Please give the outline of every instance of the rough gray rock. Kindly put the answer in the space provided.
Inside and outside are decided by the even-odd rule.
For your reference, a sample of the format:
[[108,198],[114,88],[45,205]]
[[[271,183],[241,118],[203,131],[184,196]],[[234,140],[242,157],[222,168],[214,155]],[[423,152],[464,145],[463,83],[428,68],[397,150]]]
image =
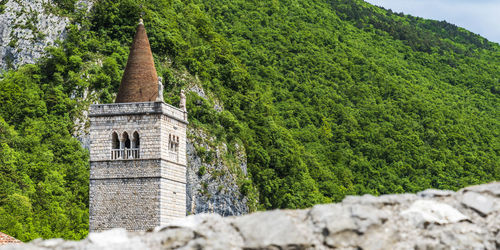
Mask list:
[[55,45],[56,40],[64,40],[66,27],[69,23],[69,19],[65,17],[60,17],[48,12],[45,7],[55,4],[49,0],[9,0],[5,5],[5,9],[0,15],[0,69],[5,69],[9,67],[15,68],[20,65],[30,63],[35,63],[37,59],[43,56],[45,47]]
[[253,249],[265,249],[274,246],[279,248],[292,249],[297,247],[304,248],[312,248],[321,245],[314,233],[314,228],[310,226],[307,210],[276,210],[267,212],[260,212],[231,219],[230,223],[240,234],[243,240],[243,244],[238,246]]
[[243,150],[239,145],[235,145],[235,150],[233,162],[228,159],[223,159],[229,154],[227,146],[223,142],[219,145],[214,145],[217,138],[209,137],[205,131],[194,129],[188,129],[187,157],[187,196],[186,203],[188,214],[211,213],[215,213],[225,216],[241,215],[248,213],[247,198],[241,194],[238,184],[238,172],[242,178],[246,178],[246,156]]
[[475,210],[483,216],[486,216],[492,212],[496,211],[496,210],[500,209],[500,203],[496,202],[488,197],[488,196],[480,194],[481,193],[471,192],[467,192],[463,195],[461,203],[466,206]]
[[[122,229],[115,229],[100,233],[92,233],[84,240],[77,242],[58,239],[36,240],[28,244],[7,246],[6,249],[328,249],[332,248],[339,249],[500,249],[500,209],[497,205],[500,201],[500,182],[467,188],[457,192],[429,190],[415,195],[411,194],[397,195],[347,197],[343,202],[336,204],[317,205],[310,209],[300,210],[279,210],[260,212],[239,217],[224,217],[214,214],[204,214],[194,215],[175,221],[164,227],[156,229],[152,232],[127,232]],[[489,201],[486,205],[482,202],[483,197]],[[484,204],[487,210],[482,211]]]
[[401,215],[405,216],[407,219],[413,222],[414,226],[424,228],[431,224],[438,224],[442,225],[464,221],[468,220],[468,217],[458,211],[458,210],[447,204],[430,200],[416,200],[408,209],[403,211]]

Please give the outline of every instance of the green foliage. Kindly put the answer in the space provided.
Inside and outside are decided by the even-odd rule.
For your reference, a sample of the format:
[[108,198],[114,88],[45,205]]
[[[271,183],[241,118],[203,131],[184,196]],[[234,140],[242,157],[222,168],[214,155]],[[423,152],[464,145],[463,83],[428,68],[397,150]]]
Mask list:
[[199,177],[203,176],[206,172],[206,170],[205,166],[201,166],[197,174],[198,174]]
[[[73,125],[70,116],[74,101],[64,94],[60,85],[47,87],[56,82],[41,82],[43,72],[36,66],[28,65],[15,72],[8,72],[0,82],[0,100],[3,104],[0,109],[0,230],[25,241],[40,237],[47,238],[61,237],[71,239],[80,239],[86,236],[88,229],[88,152],[82,149],[78,141],[70,135]],[[5,121],[2,117],[9,117]]]
[[6,7],[5,4],[9,1],[7,0],[0,0],[0,14],[4,14],[3,13]]
[[[159,75],[165,79],[166,101],[178,104],[178,91],[196,82],[203,87],[209,97],[203,98],[192,92],[187,93],[190,126],[200,127],[228,145],[238,142],[244,143],[250,180],[239,180],[242,194],[253,196],[258,191],[259,209],[301,208],[324,202],[339,201],[346,195],[415,192],[428,188],[457,189],[468,185],[500,180],[500,122],[499,105],[500,46],[453,25],[399,14],[372,6],[360,0],[290,1],[209,0],[205,1],[153,0],[144,3],[144,18]],[[0,130],[0,186],[0,230],[25,240],[41,237],[81,238],[86,234],[88,218],[88,155],[71,136],[73,121],[85,107],[84,92],[95,93],[99,103],[112,103],[127,59],[128,51],[141,10],[136,2],[130,0],[110,1],[96,1],[89,18],[82,12],[68,12],[74,23],[68,27],[68,36],[59,48],[50,48],[48,56],[35,66],[28,66],[6,73],[0,83]],[[212,160],[212,153],[201,147],[198,151],[207,162]],[[69,11],[72,1],[55,2]],[[222,112],[213,108],[223,104]],[[201,187],[206,194],[207,183]]]
[[[88,153],[72,135],[74,127],[74,121],[81,116],[82,110],[87,107],[86,100],[82,100],[85,90],[90,84],[83,78],[88,62],[88,54],[82,52],[73,42],[80,39],[70,35],[68,40],[58,48],[49,48],[46,56],[36,65],[25,65],[14,71],[4,72],[0,81],[0,144],[0,230],[24,241],[28,241],[37,238],[51,238],[82,239],[88,234],[88,194],[89,172]],[[76,32],[71,25],[70,32]]]
[[75,3],[78,1],[76,0],[56,0],[52,1],[59,7],[59,9],[63,11],[68,14],[73,12],[75,9]]

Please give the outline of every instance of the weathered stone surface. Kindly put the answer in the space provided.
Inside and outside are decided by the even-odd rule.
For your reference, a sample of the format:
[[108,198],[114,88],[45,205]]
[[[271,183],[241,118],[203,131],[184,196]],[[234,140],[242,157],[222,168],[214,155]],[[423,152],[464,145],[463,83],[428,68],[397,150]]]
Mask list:
[[239,217],[224,217],[214,214],[200,214],[173,221],[162,227],[158,227],[152,232],[127,232],[119,229],[91,234],[84,240],[77,242],[57,239],[45,240],[36,240],[28,244],[7,246],[7,249],[329,249],[333,248],[338,249],[498,249],[500,245],[500,208],[494,206],[485,217],[481,216],[477,210],[471,208],[478,199],[467,200],[471,207],[462,204],[465,194],[472,192],[490,198],[493,204],[500,202],[500,197],[493,195],[498,192],[498,184],[489,184],[462,190],[458,192],[448,192],[444,195],[419,196],[415,195],[399,195],[348,197],[342,203],[320,205],[304,210],[279,210],[260,212]]
[[388,195],[384,195],[377,197],[368,194],[361,196],[347,196],[343,201],[344,203],[355,204],[373,205],[374,206],[381,207],[387,205],[396,205],[401,203],[415,201],[418,197],[414,194],[402,194],[396,195],[392,194]]
[[500,182],[497,182],[493,183],[483,185],[480,185],[468,187],[463,190],[464,192],[469,191],[474,191],[480,193],[484,193],[499,197],[500,197]]
[[[387,211],[382,210],[372,206],[348,203],[347,205],[334,204],[324,205],[318,205],[312,208],[309,214],[312,221],[315,226],[315,232],[319,237],[324,236],[323,243],[329,247],[340,248],[352,247],[354,248],[367,240],[359,236],[366,233],[371,234],[375,231],[371,229],[377,228],[385,223],[390,215]],[[377,244],[382,242],[380,240]]]
[[48,12],[44,7],[55,4],[49,0],[9,0],[5,5],[4,13],[0,13],[0,69],[5,69],[9,67],[15,68],[20,65],[30,63],[35,63],[37,59],[43,56],[44,50],[47,46],[54,46],[57,40],[61,40],[65,38],[66,27],[69,23],[69,19],[65,17],[60,17]]
[[255,249],[267,249],[276,246],[284,248],[297,248],[301,249],[308,248],[313,248],[322,245],[313,234],[313,229],[308,223],[306,210],[274,210],[276,211],[261,212],[234,218],[231,224],[236,228],[243,238],[245,247]]
[[496,210],[500,204],[494,202],[494,198],[493,200],[490,196],[483,195],[479,193],[473,192],[467,192],[463,195],[462,200],[462,204],[475,210],[483,216],[485,216],[492,212]]
[[420,227],[427,227],[428,224],[433,223],[444,225],[444,224],[455,223],[469,219],[467,217],[451,206],[447,204],[430,200],[417,200],[411,205],[409,209],[403,211],[401,214],[413,222],[415,226]]
[[[238,249],[245,245],[239,232],[230,224],[230,220],[223,220],[221,216],[217,214],[201,214],[196,216],[190,216],[185,219],[175,221],[164,227],[157,228],[157,231],[164,232],[174,231],[183,229],[192,231],[194,235],[190,241],[185,244],[185,247],[190,249],[204,247],[208,249]],[[176,246],[168,245],[169,248]]]

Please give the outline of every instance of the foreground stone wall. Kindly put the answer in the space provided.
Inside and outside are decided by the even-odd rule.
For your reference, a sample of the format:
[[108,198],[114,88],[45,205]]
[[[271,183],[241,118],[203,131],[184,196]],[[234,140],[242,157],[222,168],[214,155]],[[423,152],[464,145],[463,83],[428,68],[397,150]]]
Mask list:
[[417,194],[387,195],[376,197],[368,195],[356,197],[347,197],[342,203],[320,205],[304,210],[278,210],[251,214],[239,217],[229,217],[223,218],[215,214],[203,214],[191,216],[172,222],[166,226],[157,228],[152,232],[127,232],[121,228],[99,233],[90,233],[88,238],[79,242],[65,241],[61,239],[37,240],[23,246],[10,246],[6,249],[178,249],[328,249],[332,248],[341,249],[500,249],[500,182],[461,189],[457,192],[434,190],[427,190]]

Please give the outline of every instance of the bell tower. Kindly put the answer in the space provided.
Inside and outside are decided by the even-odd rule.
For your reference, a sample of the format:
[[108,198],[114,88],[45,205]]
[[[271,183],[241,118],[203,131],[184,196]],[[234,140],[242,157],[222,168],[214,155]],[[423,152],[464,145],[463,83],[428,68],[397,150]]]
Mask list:
[[118,227],[133,231],[142,231],[166,224],[171,219],[186,216],[186,144],[187,112],[185,108],[185,95],[181,93],[180,109],[163,102],[163,86],[154,66],[154,62],[144,24],[141,19],[138,25],[115,103],[91,105],[89,114],[90,120],[90,156],[89,231],[94,232]]

